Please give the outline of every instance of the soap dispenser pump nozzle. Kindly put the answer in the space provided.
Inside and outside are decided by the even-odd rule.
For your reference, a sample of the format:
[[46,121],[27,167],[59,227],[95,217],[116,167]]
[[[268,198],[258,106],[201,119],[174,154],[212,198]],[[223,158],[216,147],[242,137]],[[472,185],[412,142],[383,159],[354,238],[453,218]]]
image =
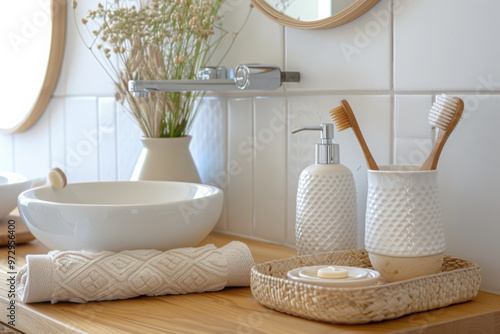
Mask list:
[[318,126],[307,126],[299,128],[292,130],[292,134],[302,131],[310,130],[315,131],[321,131],[320,136],[321,142],[315,145],[315,159],[317,164],[337,164],[340,162],[339,155],[339,145],[333,142],[334,134],[334,127],[333,123],[323,123]]

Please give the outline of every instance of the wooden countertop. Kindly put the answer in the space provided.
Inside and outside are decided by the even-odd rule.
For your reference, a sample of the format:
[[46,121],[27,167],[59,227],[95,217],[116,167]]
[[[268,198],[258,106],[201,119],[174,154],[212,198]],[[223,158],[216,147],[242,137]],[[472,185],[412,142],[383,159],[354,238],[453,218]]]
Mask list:
[[[473,301],[427,312],[410,315],[394,320],[364,325],[335,325],[308,320],[274,311],[263,306],[254,299],[249,288],[228,288],[218,292],[156,297],[142,297],[126,300],[99,302],[91,302],[86,304],[60,303],[52,305],[48,303],[26,304],[16,301],[15,329],[27,333],[202,333],[350,333],[389,332],[393,331],[409,333],[467,333],[473,328],[479,333],[500,333],[500,295],[493,294],[481,291]],[[239,240],[246,243],[251,250],[257,263],[297,255],[294,249],[213,232],[200,245],[212,243],[220,247],[233,240]],[[3,324],[8,322],[6,309],[9,305],[8,290],[6,282],[8,269],[7,264],[8,249],[4,246],[0,250],[2,255],[0,277],[4,283],[0,284],[0,320]],[[47,253],[48,249],[35,240],[29,243],[16,246],[16,272],[24,265],[26,255]]]

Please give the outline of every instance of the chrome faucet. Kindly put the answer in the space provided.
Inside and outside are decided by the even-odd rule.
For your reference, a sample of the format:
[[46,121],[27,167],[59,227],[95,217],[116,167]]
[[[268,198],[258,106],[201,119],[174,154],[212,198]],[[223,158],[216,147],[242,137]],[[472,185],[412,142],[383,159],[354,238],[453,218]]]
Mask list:
[[300,82],[300,72],[282,72],[278,66],[274,65],[238,65],[235,70],[227,69],[223,66],[219,67],[205,67],[200,70],[198,74],[198,79],[194,80],[132,80],[128,82],[128,89],[134,96],[141,97],[147,97],[149,92],[197,91],[219,91],[252,89],[265,90],[270,90],[279,88],[283,82]]

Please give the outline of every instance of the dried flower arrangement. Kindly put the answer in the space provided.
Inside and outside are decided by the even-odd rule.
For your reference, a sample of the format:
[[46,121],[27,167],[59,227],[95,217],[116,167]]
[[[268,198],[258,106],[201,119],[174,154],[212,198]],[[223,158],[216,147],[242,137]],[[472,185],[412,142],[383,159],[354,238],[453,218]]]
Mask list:
[[[200,99],[204,97],[204,92],[159,92],[149,93],[147,98],[135,97],[128,91],[128,80],[163,80],[196,79],[199,69],[210,61],[216,49],[222,45],[222,41],[228,33],[220,25],[221,17],[220,12],[225,0],[141,0],[137,6],[130,5],[130,0],[109,0],[103,5],[99,3],[97,9],[89,11],[86,18],[81,19],[92,39],[86,46],[98,60],[115,83],[116,99],[126,107],[125,101],[128,105],[128,110],[141,128],[145,137],[180,137],[185,136],[197,112]],[[234,40],[245,24],[246,19],[239,31],[232,34],[232,40],[222,58],[226,55],[233,44]],[[77,2],[73,0],[73,9],[77,8]],[[85,40],[79,28],[80,37]]]

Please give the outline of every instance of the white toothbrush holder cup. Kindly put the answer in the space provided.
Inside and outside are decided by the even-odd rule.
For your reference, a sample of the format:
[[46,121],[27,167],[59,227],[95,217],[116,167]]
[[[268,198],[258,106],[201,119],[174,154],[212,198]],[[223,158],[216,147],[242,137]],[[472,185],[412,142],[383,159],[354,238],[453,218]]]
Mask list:
[[445,247],[445,238],[439,194],[438,170],[424,171],[419,171],[420,166],[412,165],[389,165],[379,166],[380,170],[368,170],[368,187],[366,217],[365,246],[373,266],[389,282],[398,281],[415,277],[433,274],[440,272],[443,262]]

